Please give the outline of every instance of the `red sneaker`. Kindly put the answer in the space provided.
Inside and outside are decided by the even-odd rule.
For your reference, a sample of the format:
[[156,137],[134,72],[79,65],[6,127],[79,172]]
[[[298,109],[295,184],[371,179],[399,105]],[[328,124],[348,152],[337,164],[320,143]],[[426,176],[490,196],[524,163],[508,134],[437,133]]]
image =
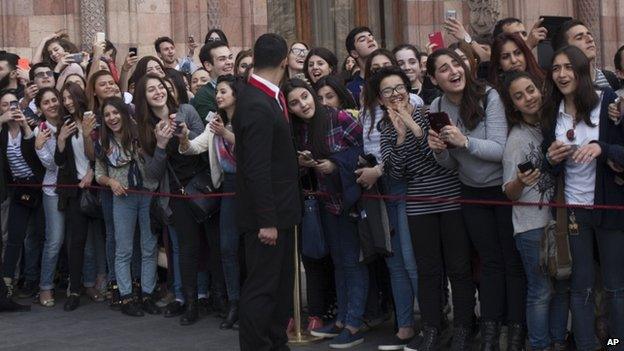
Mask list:
[[323,326],[323,322],[321,318],[319,317],[314,317],[310,316],[312,317],[308,317],[308,323],[307,328],[308,332],[318,328],[322,328]]

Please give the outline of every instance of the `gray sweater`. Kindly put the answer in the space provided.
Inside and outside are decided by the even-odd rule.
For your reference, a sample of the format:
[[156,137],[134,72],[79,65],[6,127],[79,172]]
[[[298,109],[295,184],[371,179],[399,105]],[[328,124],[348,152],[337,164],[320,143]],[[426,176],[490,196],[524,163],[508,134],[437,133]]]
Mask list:
[[460,182],[468,186],[480,188],[503,185],[503,171],[502,160],[508,132],[508,127],[503,103],[496,90],[487,87],[488,93],[487,97],[488,101],[486,111],[486,117],[472,130],[468,131],[462,122],[458,124],[459,116],[459,106],[454,104],[444,95],[435,99],[430,106],[430,112],[439,112],[437,107],[441,104],[441,110],[447,113],[453,122],[469,140],[469,149],[459,148],[449,149],[439,153],[434,153],[435,160],[445,168],[458,170]]

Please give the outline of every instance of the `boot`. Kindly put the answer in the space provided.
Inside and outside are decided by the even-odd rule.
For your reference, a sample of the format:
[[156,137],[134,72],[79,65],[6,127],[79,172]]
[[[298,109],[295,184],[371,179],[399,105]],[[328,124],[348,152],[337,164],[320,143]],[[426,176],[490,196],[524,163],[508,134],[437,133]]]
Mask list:
[[472,327],[462,326],[455,326],[453,332],[451,347],[451,351],[470,351],[472,347]]
[[483,321],[481,325],[481,351],[500,351],[500,345],[499,341],[501,328],[500,322],[488,321]]
[[422,330],[420,334],[412,339],[408,345],[404,347],[404,351],[435,351],[439,350],[440,336],[439,330],[437,328],[425,325]]
[[19,304],[13,301],[8,294],[9,292],[7,287],[4,281],[0,281],[0,312],[15,312],[30,311],[31,306],[27,306]]
[[184,314],[180,318],[180,325],[184,326],[191,325],[197,322],[199,316],[198,305],[196,300],[187,298],[186,305],[186,310]]
[[238,319],[238,301],[236,300],[232,300],[234,301],[230,301],[228,309],[226,318],[225,319],[220,325],[220,329],[232,329],[232,328],[234,324]]
[[522,351],[525,349],[526,337],[526,330],[524,326],[520,324],[514,324],[508,324],[508,344],[507,351]]

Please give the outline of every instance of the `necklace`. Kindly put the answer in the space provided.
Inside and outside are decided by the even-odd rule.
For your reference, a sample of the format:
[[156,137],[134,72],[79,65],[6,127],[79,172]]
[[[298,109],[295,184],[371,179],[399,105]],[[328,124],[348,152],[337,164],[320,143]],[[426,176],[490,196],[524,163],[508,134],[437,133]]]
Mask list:
[[568,129],[566,132],[566,137],[570,142],[574,142],[576,138],[575,131],[575,130],[577,123],[576,118],[573,117],[573,119],[572,124],[573,122],[572,128]]

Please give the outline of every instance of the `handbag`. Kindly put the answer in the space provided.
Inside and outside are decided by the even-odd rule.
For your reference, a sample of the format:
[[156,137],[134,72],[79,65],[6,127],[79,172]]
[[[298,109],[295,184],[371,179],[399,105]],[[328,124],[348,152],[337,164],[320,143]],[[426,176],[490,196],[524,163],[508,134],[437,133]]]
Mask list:
[[[35,208],[39,206],[41,199],[41,189],[34,187],[15,187],[13,193],[13,200],[22,205],[29,208]],[[31,179],[14,179],[15,184],[35,184],[35,182]]]
[[[187,185],[183,187],[177,176],[169,163],[167,163],[167,167],[179,189],[183,195],[194,196],[205,194],[211,194],[216,193],[217,189],[213,186],[211,175],[209,172],[202,172],[197,174],[191,179]],[[188,199],[189,207],[195,220],[200,224],[218,212],[220,207],[220,197],[192,197]]]
[[[559,206],[556,210],[556,221],[552,220],[549,223],[544,229],[544,233],[541,240],[540,261],[543,270],[547,272],[552,278],[559,280],[566,280],[571,276],[572,270],[572,259],[569,242],[567,209]],[[564,204],[564,189],[563,176],[560,175],[557,181],[557,185],[556,204]]]
[[103,218],[102,208],[101,204],[101,200],[98,193],[93,193],[87,189],[83,189],[81,192],[79,202],[81,212],[88,217],[93,218]]
[[328,255],[329,249],[325,239],[322,227],[319,209],[318,199],[314,195],[309,195],[304,198],[304,210],[301,227],[302,237],[302,254],[313,259],[320,259]]

